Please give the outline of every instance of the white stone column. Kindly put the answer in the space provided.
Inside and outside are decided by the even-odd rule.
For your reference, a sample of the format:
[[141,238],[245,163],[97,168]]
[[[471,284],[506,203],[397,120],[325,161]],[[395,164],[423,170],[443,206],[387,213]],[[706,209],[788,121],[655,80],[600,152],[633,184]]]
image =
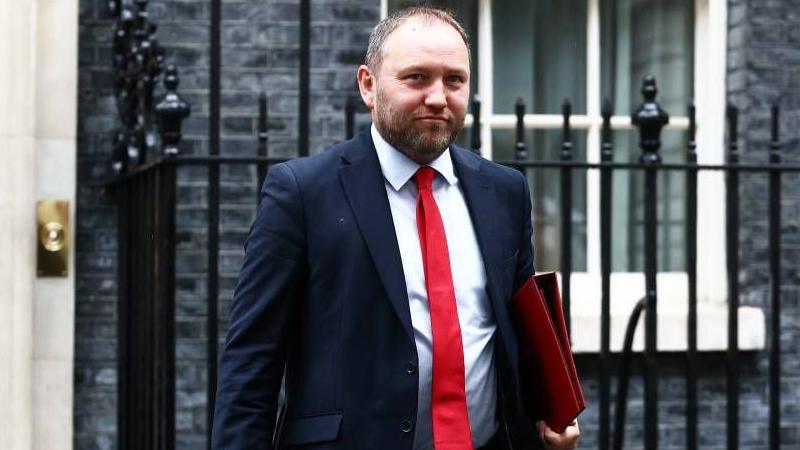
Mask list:
[[34,278],[33,323],[34,330],[32,364],[32,421],[33,427],[32,448],[37,450],[68,449],[72,447],[73,416],[73,380],[75,301],[75,244],[77,107],[78,47],[78,0],[37,0],[35,102],[36,185],[35,190],[36,199],[68,200],[70,209],[68,278]]
[[[68,233],[74,238],[77,101],[77,40],[78,0],[2,0],[0,4],[0,222],[3,226],[0,236],[0,448],[9,450],[48,449],[68,449],[72,447],[72,394],[74,307],[74,257],[70,256],[69,278],[36,278],[36,200],[48,198],[68,200],[72,217]],[[74,255],[74,240],[69,247]]]
[[0,423],[0,449],[30,449],[32,440],[32,390],[33,280],[35,264],[34,239],[35,233],[34,200],[35,172],[34,115],[33,100],[35,96],[34,72],[36,43],[34,34],[36,15],[35,3],[22,0],[0,1],[0,222],[5,230],[0,233],[0,325]]

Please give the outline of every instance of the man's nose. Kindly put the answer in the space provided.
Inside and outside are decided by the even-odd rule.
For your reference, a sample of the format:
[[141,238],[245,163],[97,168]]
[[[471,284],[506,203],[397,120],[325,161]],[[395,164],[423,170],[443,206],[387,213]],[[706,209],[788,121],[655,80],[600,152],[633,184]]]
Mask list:
[[433,108],[437,108],[441,109],[447,106],[447,102],[444,83],[440,80],[437,80],[430,85],[426,96],[425,101],[426,106]]

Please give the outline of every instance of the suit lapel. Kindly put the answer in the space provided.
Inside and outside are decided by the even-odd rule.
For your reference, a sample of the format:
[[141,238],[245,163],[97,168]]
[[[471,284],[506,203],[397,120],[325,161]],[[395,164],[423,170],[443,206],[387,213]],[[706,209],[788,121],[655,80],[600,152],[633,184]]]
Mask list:
[[342,154],[342,164],[339,169],[339,176],[359,228],[368,248],[375,266],[389,298],[408,336],[413,339],[413,331],[402,263],[387,195],[385,189],[383,176],[371,136],[366,132],[357,137]]
[[497,207],[497,199],[493,179],[485,172],[481,170],[480,160],[462,150],[451,147],[451,154],[456,172],[463,190],[473,226],[484,263],[490,296],[495,303],[496,310],[501,301],[499,287],[497,283],[497,272],[499,268],[501,247],[502,243],[497,241],[495,231],[497,216],[494,212]]
[[484,263],[488,287],[488,294],[493,306],[496,322],[503,345],[502,354],[506,355],[505,359],[511,370],[504,373],[517,373],[516,357],[517,347],[510,315],[506,303],[508,299],[503,297],[500,284],[502,279],[502,243],[495,231],[498,225],[497,204],[498,200],[494,180],[485,171],[481,170],[481,160],[466,151],[451,147],[451,153],[457,175],[463,190]]

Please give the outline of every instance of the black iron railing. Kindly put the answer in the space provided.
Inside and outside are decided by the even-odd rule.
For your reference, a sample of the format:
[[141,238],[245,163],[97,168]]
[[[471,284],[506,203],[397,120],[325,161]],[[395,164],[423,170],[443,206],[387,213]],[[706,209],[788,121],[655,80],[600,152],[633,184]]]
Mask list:
[[[780,220],[780,179],[784,172],[800,172],[799,165],[780,164],[778,134],[774,126],[770,164],[742,164],[734,157],[719,165],[697,164],[694,115],[690,107],[686,163],[662,163],[656,156],[659,123],[637,122],[648,147],[639,163],[612,162],[614,144],[611,140],[611,106],[604,107],[600,163],[590,163],[571,160],[569,107],[565,104],[562,157],[559,161],[533,161],[518,159],[498,162],[526,171],[557,168],[563,179],[569,180],[577,171],[600,170],[601,250],[601,328],[599,361],[598,448],[609,448],[613,436],[615,449],[621,447],[625,402],[617,403],[616,423],[612,434],[610,384],[616,374],[621,387],[627,386],[627,370],[612,374],[610,345],[611,207],[611,185],[613,174],[619,171],[636,171],[645,173],[645,203],[654,206],[646,209],[645,221],[647,264],[645,274],[649,280],[641,308],[645,316],[644,380],[645,384],[643,428],[645,448],[658,448],[658,368],[656,339],[655,232],[657,228],[655,178],[660,173],[677,171],[687,173],[686,182],[686,266],[689,290],[686,365],[686,448],[693,449],[698,446],[697,347],[697,175],[704,171],[722,171],[728,174],[727,196],[728,222],[727,228],[729,289],[729,325],[727,386],[727,423],[729,448],[738,448],[739,405],[737,364],[742,362],[738,353],[737,298],[738,205],[737,177],[741,172],[770,174],[770,272],[772,276],[770,330],[770,442],[778,442],[780,437],[780,341],[776,330],[780,330],[780,262],[778,257]],[[256,167],[258,175],[253,181],[257,188],[270,165],[286,159],[267,157],[266,96],[261,95],[257,155],[249,157],[163,155],[150,163],[131,169],[114,182],[120,204],[120,334],[127,350],[121,350],[121,358],[131,362],[121,364],[121,422],[121,436],[135,436],[146,416],[152,421],[152,408],[163,408],[157,417],[170,423],[174,407],[163,399],[174,399],[174,381],[163,378],[174,374],[174,368],[163,372],[142,370],[146,355],[168,355],[174,347],[174,333],[170,325],[160,329],[156,325],[175,318],[168,311],[174,304],[174,240],[175,182],[176,170],[185,166],[202,166],[216,170],[225,165],[243,165]],[[209,405],[213,404],[216,366],[218,310],[209,304],[208,375]],[[160,379],[164,396],[144,403],[130,400],[139,396],[134,379]],[[736,141],[735,108],[729,111],[729,140]],[[566,293],[571,269],[569,259],[562,262],[563,285]],[[214,234],[209,234],[208,255],[216,260],[217,245]],[[571,201],[568,191],[561,196],[561,211],[570,211]],[[572,253],[572,240],[563,237],[563,255]],[[219,229],[219,216],[209,214],[209,228]],[[655,99],[655,91],[649,87],[644,107]],[[159,424],[158,432],[175,430],[173,425]],[[218,295],[209,292],[209,302],[217,303]],[[621,360],[630,362],[629,347]],[[570,217],[563,222],[566,229],[572,228]],[[149,342],[140,341],[143,335],[153,335]],[[127,448],[157,448],[130,444]],[[157,317],[156,322],[144,323],[147,317]],[[208,277],[215,278],[217,273],[209,268]],[[777,109],[773,109],[773,123],[777,123]],[[655,134],[646,134],[648,125],[652,127]],[[729,156],[735,149],[735,144],[729,144]],[[618,393],[624,400],[628,393],[623,390]],[[219,286],[213,281],[209,281],[209,287]],[[524,150],[524,145],[516,145],[517,150]],[[355,114],[354,109],[348,108],[348,114]],[[209,183],[217,182],[210,175]]]
[[[117,198],[119,246],[118,285],[118,440],[120,448],[147,448],[170,449],[175,447],[175,244],[176,167],[169,163],[178,153],[183,120],[189,115],[189,106],[177,93],[179,81],[175,66],[165,66],[165,52],[156,39],[157,26],[148,19],[147,0],[111,0],[109,6],[117,21],[114,33],[112,58],[115,94],[121,126],[116,134],[111,164],[115,178],[109,185]],[[157,100],[155,93],[162,77],[165,93]]]

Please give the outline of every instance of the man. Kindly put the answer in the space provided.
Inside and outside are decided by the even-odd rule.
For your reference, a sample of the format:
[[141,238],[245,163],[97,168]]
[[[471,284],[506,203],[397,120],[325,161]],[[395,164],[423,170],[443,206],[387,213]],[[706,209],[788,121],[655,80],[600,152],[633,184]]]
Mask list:
[[[464,30],[449,14],[430,8],[413,8],[397,12],[377,25],[370,38],[366,61],[356,73],[361,95],[373,118],[372,130],[312,157],[277,165],[270,171],[262,191],[263,200],[246,245],[246,255],[231,312],[231,324],[221,361],[212,447],[219,449],[282,448],[411,450],[523,449],[539,447],[541,438],[549,449],[574,449],[578,435],[577,423],[559,435],[539,422],[537,435],[521,408],[518,386],[518,350],[509,310],[510,295],[533,273],[529,192],[522,174],[495,164],[451,144],[462,127],[469,95],[469,53]],[[285,406],[276,422],[278,395],[285,370]]]

